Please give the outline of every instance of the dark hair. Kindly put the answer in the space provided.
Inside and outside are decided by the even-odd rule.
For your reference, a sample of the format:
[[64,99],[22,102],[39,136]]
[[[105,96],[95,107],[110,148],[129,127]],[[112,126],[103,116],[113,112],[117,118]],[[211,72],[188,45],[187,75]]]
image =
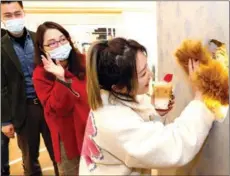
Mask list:
[[1,39],[7,32],[5,29],[1,28]]
[[35,43],[35,65],[39,65],[42,64],[41,55],[47,56],[45,55],[43,48],[44,36],[45,32],[49,29],[56,29],[58,30],[66,37],[70,44],[72,48],[71,52],[68,59],[69,71],[79,78],[81,80],[85,78],[85,59],[84,55],[81,54],[76,47],[74,47],[73,43],[71,40],[71,38],[67,30],[66,30],[60,25],[54,22],[47,21],[49,22],[45,22],[38,27],[37,29]]
[[1,4],[8,4],[16,2],[19,4],[22,9],[23,9],[23,2],[21,1],[1,1]]
[[[126,99],[122,99],[122,100],[131,101],[135,101],[135,96],[137,88],[137,79],[136,60],[137,52],[139,51],[144,52],[147,56],[147,52],[144,46],[133,40],[127,40],[123,38],[115,38],[108,41],[101,41],[97,42],[90,47],[87,57],[87,62],[86,66],[87,74],[87,86],[88,100],[91,107],[94,110],[102,106],[102,102],[100,94],[100,89],[108,90],[112,94],[121,100],[121,95]],[[114,85],[119,89],[127,88],[127,94],[122,94],[115,91],[112,87]]]

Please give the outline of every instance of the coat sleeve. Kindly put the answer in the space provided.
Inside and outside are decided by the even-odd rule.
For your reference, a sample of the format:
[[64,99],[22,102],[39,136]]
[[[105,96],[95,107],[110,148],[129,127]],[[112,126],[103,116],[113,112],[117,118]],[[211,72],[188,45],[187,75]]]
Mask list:
[[12,117],[10,105],[10,101],[9,88],[7,82],[7,78],[4,68],[3,63],[4,59],[2,54],[1,57],[2,55],[1,64],[1,111],[2,109],[1,116],[1,122],[4,123],[9,123],[12,119]]
[[70,87],[64,84],[63,82],[56,80],[54,82],[47,80],[41,72],[41,69],[35,69],[34,73],[33,74],[33,81],[34,85],[37,95],[43,106],[46,113],[52,113],[57,114],[60,116],[64,116],[68,114],[73,110],[76,99],[76,95],[71,91]]
[[[121,112],[121,110],[117,112],[111,112],[99,122],[95,124],[98,125],[98,135],[100,132],[100,137],[96,139],[102,148],[116,156],[126,164],[129,168],[165,168],[183,166],[193,159],[200,149],[208,134],[214,120],[214,116],[206,107],[203,103],[197,100],[193,100],[175,121],[174,123],[165,126],[160,122],[143,122],[134,111],[127,109]],[[102,115],[95,113],[97,120]]]

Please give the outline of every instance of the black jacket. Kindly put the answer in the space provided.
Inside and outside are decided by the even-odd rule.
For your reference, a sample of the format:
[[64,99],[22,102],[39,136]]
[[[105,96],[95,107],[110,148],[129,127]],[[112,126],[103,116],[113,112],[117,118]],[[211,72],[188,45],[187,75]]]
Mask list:
[[[1,40],[1,107],[2,111],[1,116],[1,121],[2,123],[10,121],[14,126],[17,133],[19,133],[23,126],[26,119],[26,98],[25,85],[24,76],[21,68],[21,64],[19,60],[13,47],[13,45],[8,35],[5,35]],[[31,37],[34,43],[35,39],[35,33],[31,31],[29,31]]]

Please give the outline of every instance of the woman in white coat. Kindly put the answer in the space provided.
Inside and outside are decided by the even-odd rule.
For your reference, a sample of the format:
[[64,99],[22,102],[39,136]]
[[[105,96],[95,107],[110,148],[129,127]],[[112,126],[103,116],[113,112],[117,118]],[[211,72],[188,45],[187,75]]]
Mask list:
[[[135,175],[143,174],[143,169],[148,169],[174,167],[183,165],[191,161],[198,152],[208,134],[214,120],[214,116],[208,109],[202,101],[202,96],[199,91],[194,91],[195,95],[194,100],[190,102],[175,122],[166,126],[162,122],[153,119],[157,113],[154,107],[154,102],[145,94],[148,92],[149,82],[152,76],[147,64],[147,53],[145,47],[133,40],[128,40],[121,38],[116,38],[108,41],[101,41],[94,44],[89,51],[87,61],[87,86],[88,98],[91,111],[89,116],[85,134],[80,164],[80,175]],[[192,74],[197,63],[190,64],[190,74]]]

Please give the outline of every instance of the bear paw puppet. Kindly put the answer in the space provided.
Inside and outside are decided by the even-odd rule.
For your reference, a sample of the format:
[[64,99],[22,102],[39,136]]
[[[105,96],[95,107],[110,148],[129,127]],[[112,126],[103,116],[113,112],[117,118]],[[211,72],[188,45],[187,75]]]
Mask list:
[[207,107],[216,115],[217,119],[223,119],[226,115],[226,111],[228,107],[229,103],[229,87],[228,78],[229,76],[227,67],[219,61],[212,58],[212,55],[206,47],[202,45],[201,41],[193,40],[185,40],[181,45],[175,52],[176,59],[179,64],[188,76],[189,71],[188,70],[188,65],[189,59],[200,62],[200,65],[196,72],[192,76],[191,82],[202,92],[204,101]]

